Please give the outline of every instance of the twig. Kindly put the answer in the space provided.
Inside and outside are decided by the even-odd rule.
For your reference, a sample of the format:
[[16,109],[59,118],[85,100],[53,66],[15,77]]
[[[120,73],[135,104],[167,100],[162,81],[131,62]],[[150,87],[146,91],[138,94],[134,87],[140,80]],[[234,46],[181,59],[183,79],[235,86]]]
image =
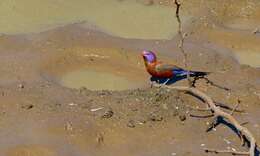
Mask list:
[[195,87],[195,85],[197,81],[197,80],[202,79],[206,80],[206,83],[211,85],[212,86],[216,87],[217,88],[222,89],[226,91],[230,91],[232,89],[225,87],[223,87],[219,85],[214,83],[213,81],[209,80],[210,79],[204,76],[197,76],[197,78],[196,76],[192,82],[192,86]]
[[191,88],[192,85],[192,81],[190,76],[190,72],[187,61],[188,56],[184,49],[184,39],[186,35],[186,34],[182,32],[182,24],[179,13],[180,13],[180,9],[181,5],[178,1],[179,0],[173,0],[175,5],[176,5],[176,10],[175,15],[177,19],[178,25],[178,33],[180,37],[180,41],[178,46],[182,53],[184,57],[184,61],[185,67],[188,72],[187,77],[188,83]]
[[250,155],[250,153],[248,152],[232,151],[230,150],[220,150],[212,149],[204,148],[204,151],[208,153],[217,153],[215,154],[222,153],[229,153],[233,155]]
[[232,110],[230,114],[230,115],[234,115],[233,114],[239,105],[240,103],[239,101],[234,108]]
[[[229,106],[218,102],[214,101],[215,105],[222,108],[229,110],[231,110],[231,111],[234,109]],[[245,111],[246,110],[237,109],[237,107],[234,111],[235,112],[244,113]]]
[[240,124],[241,125],[245,125],[249,123],[250,122],[246,121]]
[[[215,118],[221,117],[229,121],[237,130],[240,136],[240,138],[244,138],[250,143],[250,147],[248,152],[242,152],[248,155],[253,156],[255,155],[256,144],[256,140],[250,131],[245,127],[244,127],[231,115],[230,114],[223,111],[215,104],[211,97],[197,89],[192,87],[178,86],[164,86],[166,85],[162,86],[165,88],[188,92],[202,99],[207,104],[214,114]],[[160,85],[156,85],[154,86],[161,87],[161,85]]]
[[[222,108],[236,112],[241,113],[246,112],[243,110],[237,109],[237,107],[233,108],[233,109],[228,106],[224,105],[220,105],[216,104],[216,106],[218,106]],[[187,107],[191,109],[191,110],[202,111],[202,112],[213,111],[209,108],[201,108]]]
[[209,118],[214,116],[214,114],[202,115],[198,115],[190,114],[190,117],[203,118]]
[[206,130],[206,132],[209,132],[210,131],[218,125],[218,116],[215,116],[215,114],[213,119],[211,119],[211,123],[210,121],[208,127]]

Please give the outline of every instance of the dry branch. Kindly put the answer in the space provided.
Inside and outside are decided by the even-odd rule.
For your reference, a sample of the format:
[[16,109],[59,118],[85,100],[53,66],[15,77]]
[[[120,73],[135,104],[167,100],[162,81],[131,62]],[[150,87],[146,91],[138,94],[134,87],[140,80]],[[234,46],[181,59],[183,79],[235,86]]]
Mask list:
[[214,116],[214,114],[202,115],[200,115],[190,114],[190,117],[203,118],[209,118]]
[[[216,103],[216,102],[213,103],[217,104],[215,105],[224,109],[226,109],[232,111],[234,113],[235,112],[239,113],[243,113],[246,111],[239,109],[237,109],[238,105],[237,105],[233,108],[230,107],[226,105]],[[192,110],[204,112],[208,112],[212,110],[209,108],[201,108],[187,107],[190,108]],[[232,115],[231,112],[230,114]]]
[[215,154],[222,153],[229,153],[233,155],[249,155],[249,152],[241,152],[237,151],[225,150],[221,150],[211,149],[205,148],[204,151],[208,153],[217,153]]
[[234,115],[233,114],[239,105],[240,103],[239,101],[234,108],[232,110],[230,114],[230,115]]
[[[247,128],[242,126],[232,115],[225,112],[220,109],[214,102],[211,97],[197,89],[192,87],[178,86],[167,86],[157,85],[157,84],[154,86],[158,87],[162,87],[175,90],[188,92],[197,97],[201,98],[208,106],[211,110],[215,117],[221,117],[227,120],[237,129],[238,133],[240,136],[240,138],[245,138],[250,144],[250,148],[248,152],[236,152],[237,154],[239,153],[243,153],[243,155],[247,155],[254,156],[255,154],[256,144],[256,140],[252,134]],[[225,151],[225,153],[231,153],[235,154],[234,151]],[[213,150],[208,150],[208,152],[211,152]],[[215,150],[215,154],[217,151],[218,150]],[[220,153],[220,151],[217,152]]]
[[[231,111],[235,108],[232,108],[229,106],[218,102],[214,101],[215,105],[224,109],[231,110]],[[245,112],[245,110],[239,109],[236,108],[234,111],[234,112],[243,113]],[[236,107],[236,106],[235,105],[235,107]]]
[[228,91],[232,90],[226,87],[224,87],[214,83],[214,82],[208,79],[207,77],[203,76],[197,76],[199,77],[194,77],[194,80],[192,81],[192,85],[194,88],[197,81],[198,80],[202,79],[206,81],[206,83],[211,85],[212,86],[216,87],[220,89],[222,89],[226,91]]
[[[184,49],[184,39],[186,35],[182,31],[182,24],[179,13],[180,13],[180,9],[181,5],[179,1],[177,0],[173,0],[173,1],[176,6],[176,10],[175,15],[177,19],[178,25],[178,33],[180,37],[180,40],[179,47],[184,57],[185,68],[189,71],[187,77],[189,85],[188,87],[182,86],[177,86],[173,87],[169,86],[165,86],[155,84],[155,86],[160,87],[165,87],[165,88],[188,92],[197,97],[202,99],[207,105],[207,108],[209,108],[212,114],[209,116],[213,116],[214,118],[211,124],[213,128],[219,120],[216,120],[220,117],[221,117],[227,120],[236,128],[242,143],[244,143],[245,139],[250,143],[250,148],[248,152],[238,152],[222,150],[222,151],[219,150],[205,149],[206,152],[223,153],[230,153],[234,155],[247,155],[254,156],[255,154],[256,145],[256,141],[254,137],[248,129],[240,124],[238,122],[232,115],[236,110],[238,106],[238,105],[233,108],[231,113],[230,114],[223,111],[220,108],[208,95],[193,87],[192,86],[193,84],[191,79],[190,78],[189,69],[187,61],[188,60],[188,56]],[[208,80],[207,82],[212,84],[217,87],[219,87],[225,90],[229,91],[230,89],[216,85],[215,84]]]
[[187,61],[188,60],[188,56],[184,49],[184,39],[186,35],[186,33],[185,35],[182,31],[182,24],[179,13],[180,11],[181,4],[177,1],[179,0],[173,0],[175,5],[176,5],[176,10],[175,15],[177,19],[178,25],[178,33],[180,37],[180,41],[178,46],[182,53],[184,57],[184,63],[185,67],[188,72],[187,77],[188,82],[190,87],[192,86],[192,81],[190,76],[190,72]]

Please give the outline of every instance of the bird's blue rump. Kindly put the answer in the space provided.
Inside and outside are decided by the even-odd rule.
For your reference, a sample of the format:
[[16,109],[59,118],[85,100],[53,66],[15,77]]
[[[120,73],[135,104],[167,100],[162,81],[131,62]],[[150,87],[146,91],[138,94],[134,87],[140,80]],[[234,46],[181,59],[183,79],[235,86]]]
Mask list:
[[189,72],[190,74],[190,76],[204,76],[210,73],[206,72],[194,71],[189,71],[182,69],[173,69],[173,74],[177,76],[187,76]]

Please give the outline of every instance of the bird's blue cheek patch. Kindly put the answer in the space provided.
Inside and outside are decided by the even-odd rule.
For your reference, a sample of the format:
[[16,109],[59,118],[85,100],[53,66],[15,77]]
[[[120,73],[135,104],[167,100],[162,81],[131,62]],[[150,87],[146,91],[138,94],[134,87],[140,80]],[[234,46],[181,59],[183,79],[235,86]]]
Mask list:
[[155,58],[154,57],[153,55],[147,55],[145,56],[148,62],[153,62]]

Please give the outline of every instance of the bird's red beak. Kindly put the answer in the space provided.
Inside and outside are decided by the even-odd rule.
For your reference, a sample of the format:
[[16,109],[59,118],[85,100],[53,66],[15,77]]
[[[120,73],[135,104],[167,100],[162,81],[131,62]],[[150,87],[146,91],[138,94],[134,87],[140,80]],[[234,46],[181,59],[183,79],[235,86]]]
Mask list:
[[144,58],[144,54],[145,55],[143,51],[140,55]]
[[141,55],[143,56],[147,54],[147,51],[143,50],[145,51],[142,51]]
[[144,60],[145,60],[145,55],[143,51],[141,54],[141,55]]

